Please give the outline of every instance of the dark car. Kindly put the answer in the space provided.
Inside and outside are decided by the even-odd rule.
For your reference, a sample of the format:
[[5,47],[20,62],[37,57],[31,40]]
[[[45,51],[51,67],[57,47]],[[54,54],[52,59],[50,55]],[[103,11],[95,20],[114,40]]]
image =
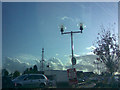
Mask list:
[[2,89],[9,88],[15,88],[14,84],[11,79],[7,76],[2,76]]

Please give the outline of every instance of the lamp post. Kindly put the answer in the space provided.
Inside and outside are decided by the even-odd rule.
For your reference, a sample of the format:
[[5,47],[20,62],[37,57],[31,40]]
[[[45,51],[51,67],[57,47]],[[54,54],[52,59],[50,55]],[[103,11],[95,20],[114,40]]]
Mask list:
[[72,70],[73,68],[73,67],[76,63],[76,58],[74,57],[73,48],[73,34],[76,33],[82,33],[83,29],[83,25],[84,24],[80,23],[80,29],[79,27],[80,31],[74,31],[68,32],[64,32],[64,26],[62,24],[60,29],[61,31],[62,36],[64,34],[70,34],[71,36],[71,47],[72,57],[71,61],[72,59]]
[[47,66],[47,67],[49,71],[49,62]]

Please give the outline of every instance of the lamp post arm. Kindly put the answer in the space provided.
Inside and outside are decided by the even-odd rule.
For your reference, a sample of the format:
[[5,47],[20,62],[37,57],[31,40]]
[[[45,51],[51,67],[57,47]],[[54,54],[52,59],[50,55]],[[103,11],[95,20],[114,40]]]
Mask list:
[[70,34],[72,32],[63,32],[60,34]]
[[72,31],[72,33],[81,33],[81,31]]
[[60,34],[66,34],[77,33],[81,33],[81,31],[73,31],[71,32],[63,32]]

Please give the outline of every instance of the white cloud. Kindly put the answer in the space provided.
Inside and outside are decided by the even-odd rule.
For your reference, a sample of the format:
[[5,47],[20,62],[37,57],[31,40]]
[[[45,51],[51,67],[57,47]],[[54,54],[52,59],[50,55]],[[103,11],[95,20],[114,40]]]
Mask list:
[[[81,55],[75,54],[74,53],[74,57],[79,58],[80,56]],[[67,55],[71,58],[73,56],[71,55]]]
[[60,19],[62,20],[69,19],[69,17],[65,16]]
[[56,56],[60,55],[56,53]]
[[31,64],[27,63],[21,62],[21,60],[14,58],[16,59],[13,58],[7,57],[3,59],[3,68],[7,69],[9,72],[15,72],[13,71],[17,70],[22,73],[25,69],[31,66]]
[[88,53],[85,54],[87,55],[96,55],[92,52],[88,52]]
[[[32,65],[32,68],[35,63],[38,67],[39,69],[40,67],[40,59],[33,56],[29,56],[29,54],[27,58],[27,54],[25,58],[25,56],[19,56],[23,58],[19,58],[15,57],[17,58],[12,58],[6,57],[3,61],[4,63],[3,64],[4,68],[8,68],[10,72],[11,71],[12,72],[16,70],[16,69],[20,71],[20,72],[24,72],[22,71],[24,70],[28,67],[31,67]],[[93,63],[94,59],[95,61],[97,56],[95,54],[94,56],[92,52],[89,53],[85,53],[87,54],[80,56],[82,55],[74,54],[74,55],[76,58],[77,62],[75,66],[75,67],[77,70],[88,71],[95,71],[96,69],[96,67]],[[72,63],[71,62],[71,55],[67,55],[65,56],[69,56],[68,59],[67,63],[62,63],[61,60],[55,57],[48,59],[50,60],[45,60],[44,65],[45,70],[48,70],[47,66],[49,62],[50,67],[49,69],[57,70],[65,70],[69,68],[71,68]],[[22,59],[27,59],[25,60],[20,60]],[[35,62],[31,64],[30,62]],[[33,57],[32,58],[32,59],[29,58]]]
[[41,60],[41,58],[33,56],[34,55],[26,54],[21,54],[15,57],[16,58],[20,60],[20,61],[25,63],[34,64],[32,65],[36,64],[36,59],[38,62],[40,58]]
[[80,55],[76,54],[73,55],[76,57],[80,57]]
[[64,69],[64,65],[61,61],[60,59],[54,57],[48,60],[49,65],[50,63],[51,69],[56,70],[63,70]]
[[96,49],[96,47],[92,46],[85,48],[88,50],[92,50]]
[[[76,65],[74,67],[78,70],[84,71],[85,72],[87,71],[92,72],[90,71],[94,72],[92,71],[98,71],[95,69],[97,69],[96,65],[92,63],[96,60],[97,56],[95,55],[90,55],[92,54],[88,55],[83,55],[76,58]],[[68,60],[69,64],[65,64],[67,65],[64,67],[69,68],[70,68],[72,64],[71,63],[71,59]],[[103,67],[103,64],[101,64],[101,67]],[[103,70],[104,70],[104,69],[103,68]]]
[[72,23],[73,25],[73,23],[77,25],[78,27],[80,23],[84,23],[84,29],[86,27],[85,23],[82,21],[80,17],[76,17],[72,18],[74,17],[62,16],[64,17],[56,17],[59,19],[64,21],[67,20],[71,21]]
[[73,19],[73,18],[66,16],[59,18],[62,20],[69,20],[73,22],[78,22],[80,20],[77,18]]

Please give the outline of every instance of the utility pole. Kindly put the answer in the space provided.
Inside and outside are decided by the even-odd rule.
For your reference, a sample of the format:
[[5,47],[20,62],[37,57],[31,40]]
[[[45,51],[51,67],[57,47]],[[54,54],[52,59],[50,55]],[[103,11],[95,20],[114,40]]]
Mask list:
[[41,65],[42,71],[44,71],[44,64],[43,66],[44,58],[44,48],[42,48],[42,58],[41,63],[42,67]]

